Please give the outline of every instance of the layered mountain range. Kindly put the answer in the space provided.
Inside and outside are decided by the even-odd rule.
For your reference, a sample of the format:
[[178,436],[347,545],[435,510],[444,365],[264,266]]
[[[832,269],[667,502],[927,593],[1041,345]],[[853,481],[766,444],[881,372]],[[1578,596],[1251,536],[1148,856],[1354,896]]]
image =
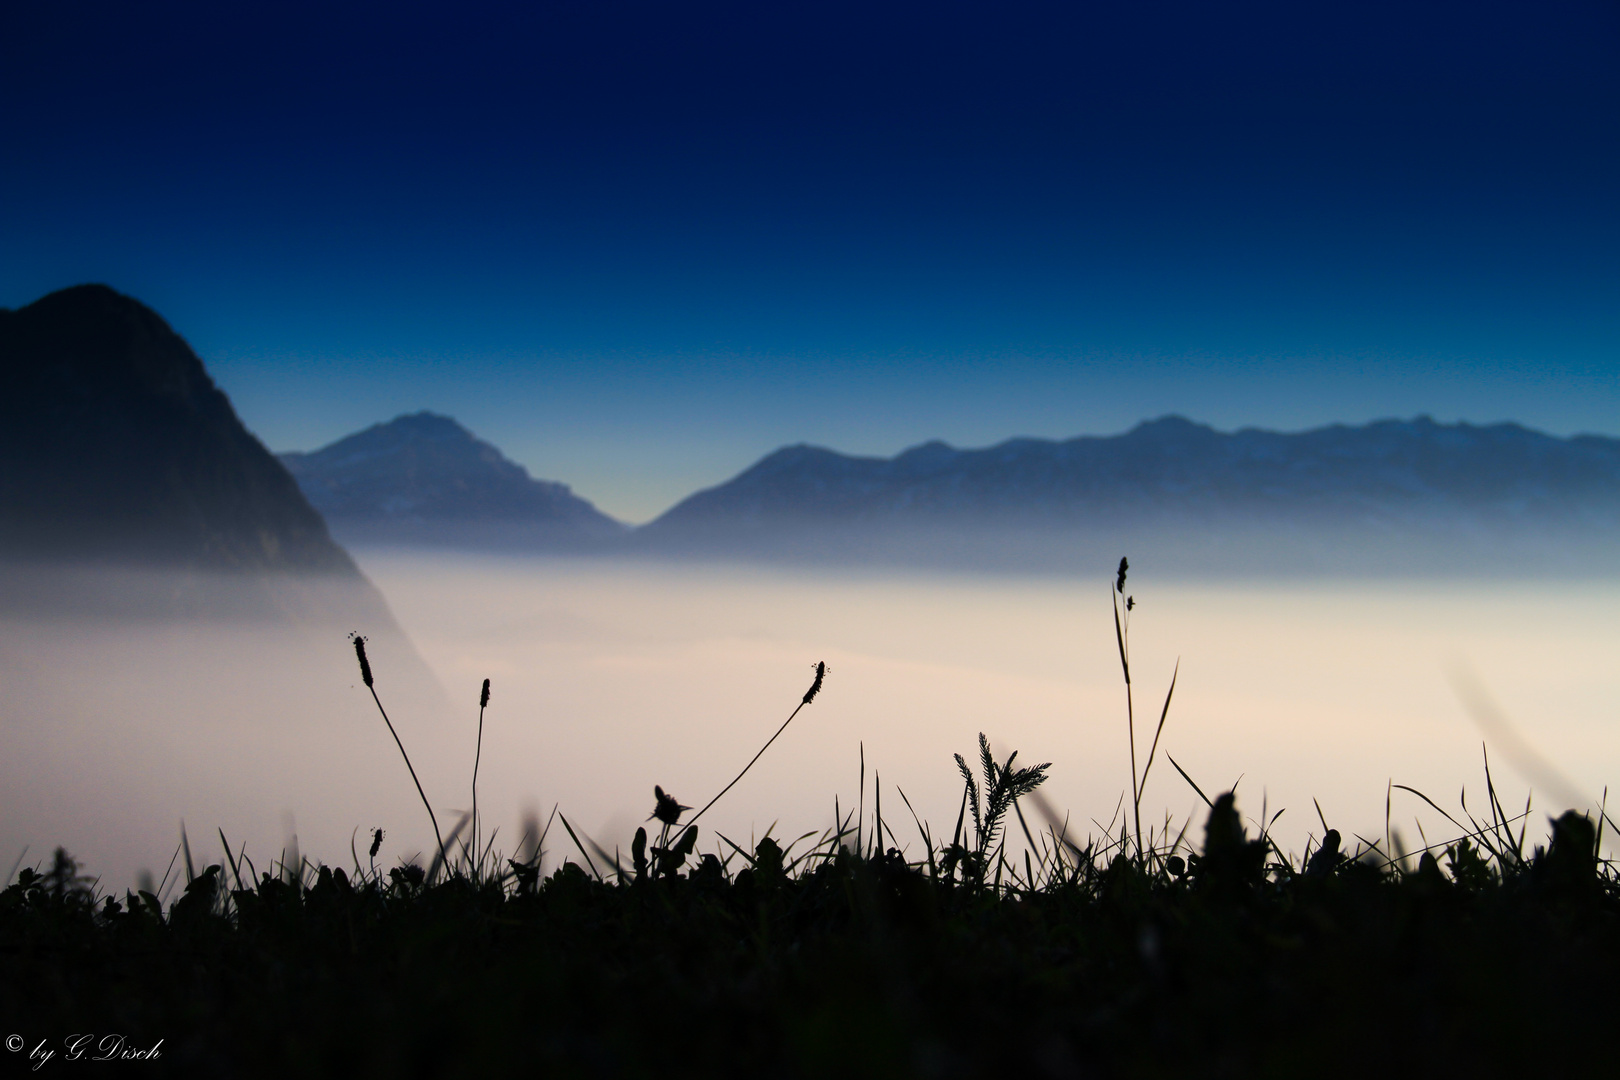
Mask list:
[[359,576],[337,542],[486,550],[1045,568],[1090,564],[1111,551],[1154,553],[1183,569],[1350,569],[1539,566],[1620,571],[1620,440],[1597,436],[1555,437],[1514,425],[1439,424],[1426,417],[1285,433],[1249,429],[1225,433],[1174,415],[1144,423],[1119,436],[1012,440],[978,450],[927,442],[890,458],[857,457],[803,444],[779,449],[719,486],[697,492],[639,529],[615,521],[561,483],[538,479],[449,417],[422,412],[370,427],[313,452],[271,455],[242,425],[193,352],[153,311],[100,285],[59,292],[15,312],[0,311],[0,555],[10,559],[99,559],[217,571],[294,571]]
[[1593,436],[1558,438],[1514,425],[1439,424],[1426,417],[1288,434],[1250,429],[1229,433],[1173,416],[1141,424],[1123,435],[1064,440],[1014,439],[986,449],[962,450],[934,441],[889,458],[851,457],[813,446],[784,447],[722,485],[692,495],[638,531],[633,541],[647,550],[768,552],[791,557],[896,559],[1042,567],[1071,565],[1112,547],[1152,550],[1191,569],[1377,569],[1380,565],[1485,566],[1523,560],[1620,563],[1620,440]]
[[1213,520],[1236,517],[1374,521],[1470,515],[1486,521],[1613,525],[1620,510],[1620,440],[1586,436],[1563,440],[1513,425],[1441,425],[1426,417],[1349,427],[1340,425],[1294,434],[1248,429],[1228,434],[1174,415],[1142,424],[1121,436],[1050,440],[1014,439],[986,449],[961,450],[933,441],[888,459],[851,457],[802,444],[777,451],[725,484],[688,497],[646,528],[665,536],[721,525],[728,529],[796,528],[813,522],[920,523],[1007,526],[1094,524],[1109,520]]
[[339,536],[361,542],[553,551],[1035,568],[1066,567],[1121,545],[1194,570],[1263,568],[1375,570],[1382,566],[1479,568],[1560,563],[1573,568],[1620,563],[1620,440],[1591,436],[1558,438],[1514,425],[1440,424],[1426,417],[1288,434],[1249,429],[1227,434],[1173,415],[1139,425],[1123,435],[1064,440],[1014,439],[989,448],[964,450],[933,441],[890,458],[854,457],[806,444],[779,449],[722,485],[693,494],[644,527],[631,529],[602,514],[563,485],[537,480],[449,418],[423,413],[375,426],[312,454],[283,455],[311,502],[325,512]]

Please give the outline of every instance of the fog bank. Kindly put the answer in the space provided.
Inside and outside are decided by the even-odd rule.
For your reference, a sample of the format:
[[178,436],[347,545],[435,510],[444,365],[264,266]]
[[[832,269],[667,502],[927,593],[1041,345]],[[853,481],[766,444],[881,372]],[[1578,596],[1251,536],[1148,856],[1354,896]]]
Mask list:
[[[1124,696],[1108,603],[1109,567],[1089,577],[989,577],[562,559],[480,559],[359,551],[357,560],[386,597],[406,636],[372,645],[378,688],[445,828],[469,802],[480,683],[490,677],[494,692],[485,722],[479,801],[509,849],[523,810],[555,806],[610,851],[650,814],[654,783],[699,806],[734,776],[800,700],[820,659],[831,668],[821,695],[702,823],[702,850],[713,849],[716,829],[740,843],[772,826],[787,837],[831,824],[834,804],[856,805],[864,745],[867,813],[881,774],[885,820],[902,842],[917,843],[897,786],[939,835],[954,823],[961,789],[951,754],[968,754],[982,729],[1000,752],[1054,764],[1045,794],[1081,835],[1109,821],[1129,780]],[[1142,753],[1178,656],[1182,666],[1162,745],[1210,795],[1236,783],[1246,813],[1288,808],[1276,830],[1288,848],[1319,832],[1313,796],[1337,829],[1383,837],[1387,782],[1411,784],[1452,810],[1465,784],[1471,808],[1484,805],[1479,730],[1447,680],[1447,665],[1469,663],[1523,738],[1549,760],[1567,785],[1596,801],[1620,756],[1612,659],[1620,645],[1620,587],[1613,582],[1210,582],[1161,580],[1145,565],[1130,576],[1132,663]],[[353,830],[388,829],[380,864],[432,850],[431,831],[408,774],[354,666],[344,627],[294,628],[240,620],[49,619],[14,610],[0,625],[0,721],[7,744],[0,851],[8,862],[27,843],[30,862],[60,842],[119,888],[145,865],[161,876],[185,820],[197,860],[218,860],[218,828],[264,867],[295,827],[304,854],[346,864]],[[1161,755],[1146,786],[1143,820],[1184,819],[1202,804]],[[1392,815],[1408,846],[1445,833],[1437,815],[1397,790]],[[1527,783],[1507,753],[1492,749],[1503,802],[1522,804]],[[546,844],[553,863],[572,848],[559,826]]]

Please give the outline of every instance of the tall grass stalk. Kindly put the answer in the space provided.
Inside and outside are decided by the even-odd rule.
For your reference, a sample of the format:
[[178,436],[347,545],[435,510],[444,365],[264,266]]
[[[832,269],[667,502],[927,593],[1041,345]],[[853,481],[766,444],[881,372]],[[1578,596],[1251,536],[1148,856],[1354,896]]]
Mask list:
[[[483,682],[480,697],[477,742],[475,752],[475,764],[472,780],[472,849],[476,857],[481,850],[480,841],[480,819],[478,813],[478,787],[477,783],[479,766],[481,759],[481,745],[484,714],[490,698],[490,681],[487,677]],[[473,868],[476,872],[477,864]]]
[[1136,745],[1134,734],[1134,709],[1128,650],[1128,616],[1134,605],[1133,598],[1127,598],[1125,605],[1125,618],[1121,618],[1120,603],[1128,570],[1128,558],[1121,557],[1114,586],[1110,593],[1118,651],[1127,693],[1127,712],[1131,778],[1131,795],[1136,814],[1135,822],[1138,854],[1142,849],[1142,842],[1139,811],[1140,797],[1137,774]]
[[441,865],[448,865],[448,855],[436,818],[404,747],[375,690],[373,677],[365,649],[365,637],[355,633],[352,638],[363,680],[399,749],[412,779],[428,813],[435,833]]
[[[1129,639],[1130,617],[1135,605],[1134,598],[1123,593],[1129,568],[1128,559],[1122,556],[1110,594],[1117,647],[1127,694],[1127,719],[1130,754],[1132,811],[1138,861],[1145,860],[1154,850],[1150,844],[1144,844],[1140,810],[1148,776],[1155,758],[1179,675],[1179,656],[1154,734],[1147,760],[1139,772],[1137,768],[1137,747],[1134,731],[1134,695],[1129,662],[1130,644]],[[1185,772],[1176,766],[1177,770],[1191,783]],[[1207,805],[1210,801],[1199,791]]]
[[811,704],[821,690],[827,669],[823,660],[815,665],[815,674],[812,685],[803,696],[801,701],[784,722],[742,769],[740,773],[690,819],[685,823],[689,828],[700,818],[722,797],[737,784],[791,723],[804,706]]

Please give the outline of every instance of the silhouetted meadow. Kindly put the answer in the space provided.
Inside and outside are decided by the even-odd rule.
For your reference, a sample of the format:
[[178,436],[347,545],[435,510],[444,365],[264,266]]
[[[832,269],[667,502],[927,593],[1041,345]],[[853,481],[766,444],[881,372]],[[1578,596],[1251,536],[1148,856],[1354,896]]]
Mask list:
[[[157,1068],[195,1073],[468,1076],[523,1069],[559,1076],[733,1075],[1078,1076],[1540,1075],[1601,1062],[1620,995],[1620,879],[1601,852],[1606,809],[1550,817],[1505,806],[1486,761],[1483,804],[1449,811],[1418,792],[1454,829],[1410,852],[1394,836],[1345,838],[1316,810],[1323,831],[1296,856],[1269,837],[1278,812],[1246,822],[1232,791],[1210,796],[1171,758],[1172,766],[1207,806],[1203,823],[1142,822],[1142,789],[1159,755],[1175,687],[1172,679],[1140,763],[1131,669],[1125,561],[1110,589],[1127,706],[1131,784],[1112,821],[1082,838],[1040,794],[1051,764],[998,760],[983,734],[971,757],[954,757],[964,788],[954,824],[939,833],[876,775],[827,831],[741,843],[695,824],[747,772],[832,677],[824,663],[784,723],[734,779],[695,813],[660,785],[627,853],[599,845],[555,809],[549,821],[527,820],[514,850],[502,852],[473,809],[442,833],[428,865],[377,866],[381,829],[341,867],[286,852],[262,868],[221,834],[224,861],[197,869],[186,837],[169,872],[184,879],[183,893],[165,905],[163,884],[118,896],[102,892],[61,849],[50,865],[23,869],[0,895],[0,1002],[8,1025],[33,1043],[89,1030],[166,1047]],[[479,753],[497,711],[487,679],[479,692]],[[386,723],[361,637],[356,660]],[[567,857],[551,874],[541,871],[548,850]],[[408,752],[387,723],[414,782]]]

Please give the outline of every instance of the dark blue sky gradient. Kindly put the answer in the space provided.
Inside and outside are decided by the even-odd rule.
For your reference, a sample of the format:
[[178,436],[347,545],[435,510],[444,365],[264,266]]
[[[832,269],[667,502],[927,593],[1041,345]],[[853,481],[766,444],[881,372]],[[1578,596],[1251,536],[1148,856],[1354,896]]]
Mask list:
[[385,5],[120,5],[11,0],[0,28],[0,305],[19,306],[56,287],[98,279],[155,305],[199,350],[250,425],[276,449],[309,448],[395,413],[425,407],[453,413],[544,476],[566,480],[610,511],[638,520],[791,440],[884,454],[933,436],[972,445],[1012,436],[1111,432],[1172,409],[1224,426],[1294,427],[1429,412],[1443,419],[1518,420],[1553,431],[1620,432],[1620,14],[1614,3],[969,5],[707,4]]

